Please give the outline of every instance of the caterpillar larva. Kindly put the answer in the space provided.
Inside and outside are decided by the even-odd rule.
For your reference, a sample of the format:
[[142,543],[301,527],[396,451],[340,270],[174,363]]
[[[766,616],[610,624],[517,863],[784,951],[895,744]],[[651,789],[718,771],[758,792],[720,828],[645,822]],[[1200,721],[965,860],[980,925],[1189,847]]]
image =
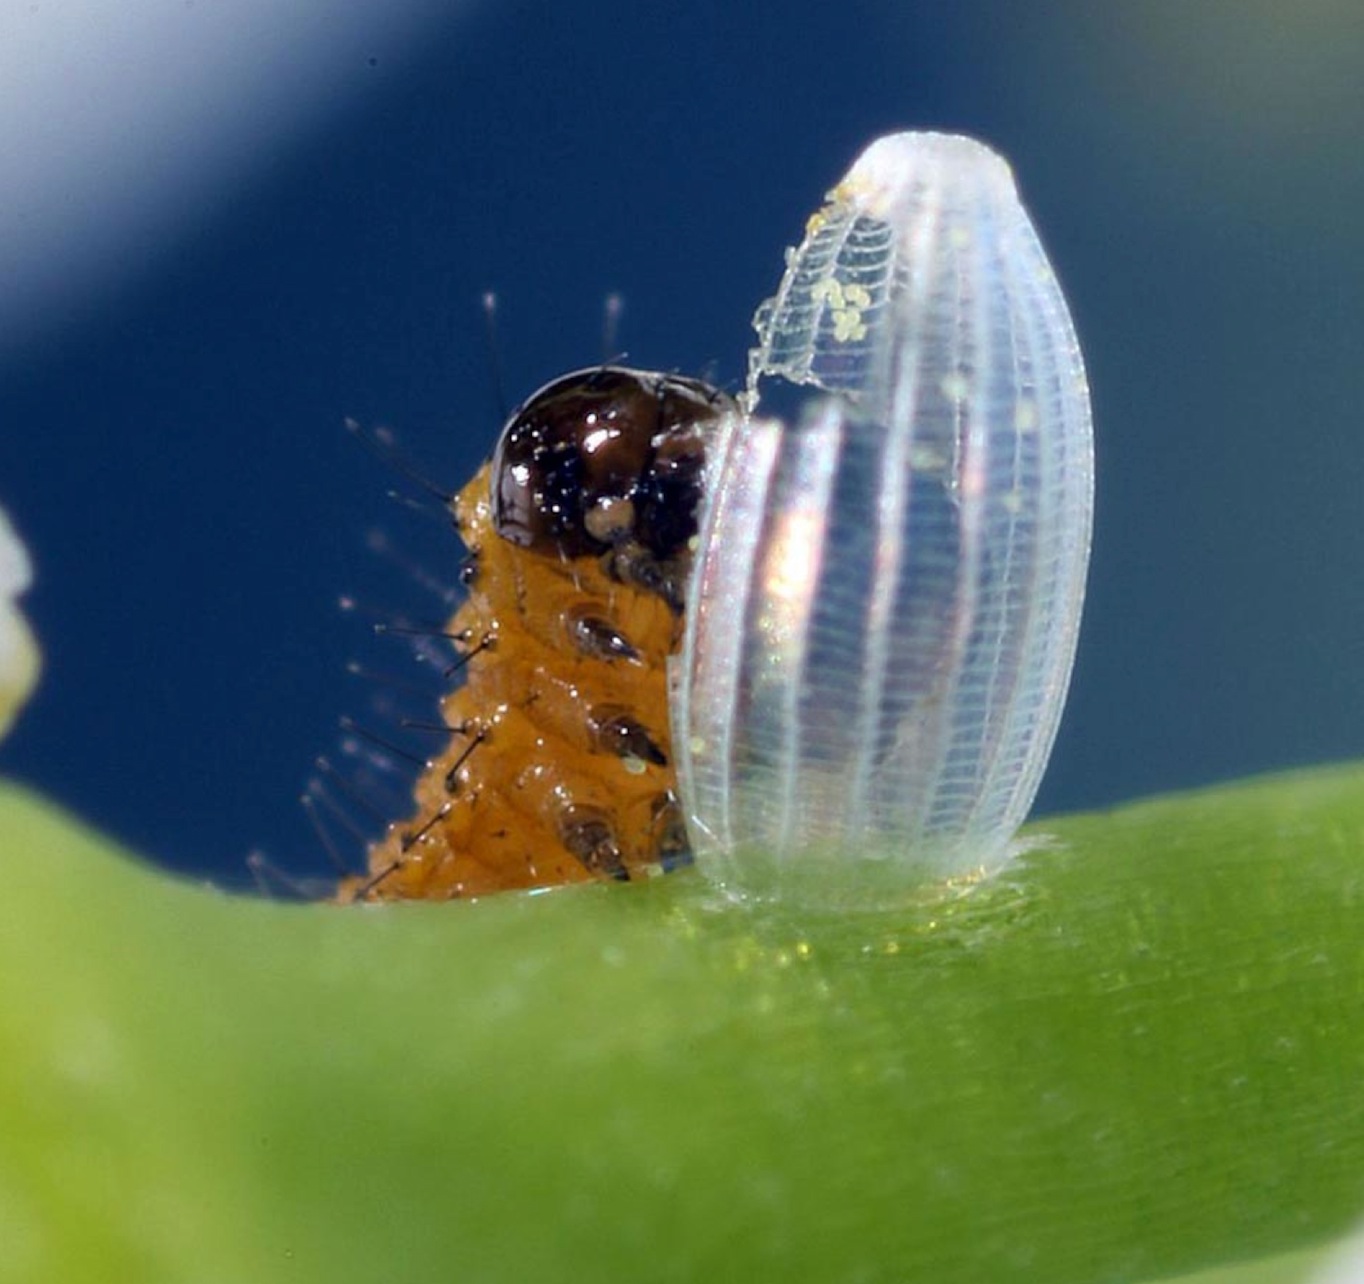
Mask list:
[[965,137],[913,133],[884,137],[867,149],[813,217],[772,298],[757,311],[747,390],[737,403],[698,381],[607,366],[562,377],[539,391],[510,418],[493,457],[454,501],[455,521],[472,554],[469,597],[451,622],[467,679],[442,705],[452,741],[417,782],[416,813],[370,851],[370,875],[342,890],[347,898],[445,897],[598,878],[630,879],[696,858],[724,886],[833,905],[890,904],[926,881],[995,868],[1032,802],[1055,735],[1073,658],[1089,547],[1093,482],[1090,414],[1083,366],[1066,305],[1002,159]]
[[451,742],[424,770],[416,786],[416,812],[369,851],[369,875],[342,888],[346,899],[444,898],[586,880],[639,878],[689,859],[668,731],[666,665],[680,640],[683,592],[690,567],[707,434],[733,402],[698,380],[605,366],[565,375],[537,392],[511,415],[492,458],[458,495],[453,506],[456,525],[470,552],[465,578],[469,594],[449,627],[464,658],[463,683],[441,702]]
[[1034,798],[1058,725],[1074,654],[1090,540],[1093,479],[1090,411],[1085,374],[1067,307],[1002,158],[966,137],[909,133],[883,137],[868,148],[811,219],[773,297],[758,310],[743,417],[729,421],[714,453],[673,717],[681,787],[699,863],[728,886],[832,904],[884,905],[925,880],[995,868]]

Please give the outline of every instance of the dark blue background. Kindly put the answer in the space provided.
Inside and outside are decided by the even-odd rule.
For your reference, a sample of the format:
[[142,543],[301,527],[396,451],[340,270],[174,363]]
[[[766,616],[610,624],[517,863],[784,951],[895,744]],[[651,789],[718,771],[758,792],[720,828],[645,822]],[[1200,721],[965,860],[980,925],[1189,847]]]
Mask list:
[[[252,847],[299,873],[323,864],[296,802],[316,754],[337,744],[336,715],[367,703],[344,664],[373,645],[335,599],[353,588],[382,608],[412,597],[364,548],[376,525],[446,580],[460,553],[453,536],[384,502],[392,478],[340,431],[343,415],[389,426],[442,484],[459,485],[489,449],[499,425],[477,299],[491,286],[502,298],[501,353],[510,397],[599,356],[603,296],[625,295],[619,345],[636,364],[741,377],[750,316],[825,189],[875,134],[902,127],[942,127],[981,135],[1009,156],[1071,300],[1091,371],[1099,449],[1098,525],[1090,597],[1072,697],[1039,807],[1065,810],[1274,767],[1357,754],[1364,748],[1364,552],[1359,509],[1364,470],[1364,237],[1359,88],[1364,40],[1350,4],[1016,4],[1008,1],[651,5],[600,0],[579,5],[492,4],[432,32],[419,53],[356,70],[367,80],[345,109],[189,227],[151,265],[38,333],[0,367],[0,495],[35,553],[40,581],[28,601],[48,658],[42,691],[0,754],[0,764],[156,859],[232,882]],[[406,673],[401,647],[380,655]]]

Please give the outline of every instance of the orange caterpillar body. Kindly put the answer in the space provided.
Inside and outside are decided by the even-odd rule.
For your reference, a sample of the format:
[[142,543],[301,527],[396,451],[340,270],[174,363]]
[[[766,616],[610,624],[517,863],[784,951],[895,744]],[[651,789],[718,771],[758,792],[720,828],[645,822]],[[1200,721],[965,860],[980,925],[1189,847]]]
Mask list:
[[681,640],[683,589],[690,564],[707,433],[730,402],[704,383],[604,366],[555,380],[514,412],[492,457],[453,502],[456,527],[470,550],[468,597],[451,621],[465,681],[441,702],[450,744],[424,768],[415,788],[415,812],[370,848],[368,877],[346,880],[340,900],[441,899],[590,880],[639,878],[690,860],[677,796],[668,725],[667,662]]

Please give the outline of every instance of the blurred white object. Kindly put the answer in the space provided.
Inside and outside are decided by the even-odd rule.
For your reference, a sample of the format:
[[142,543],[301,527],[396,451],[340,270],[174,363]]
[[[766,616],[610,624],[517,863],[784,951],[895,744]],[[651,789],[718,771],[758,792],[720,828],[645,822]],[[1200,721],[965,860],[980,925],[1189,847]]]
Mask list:
[[1336,1251],[1330,1255],[1327,1266],[1312,1277],[1311,1284],[1364,1284],[1364,1230],[1356,1229],[1352,1236]]
[[32,632],[17,604],[17,598],[31,585],[32,573],[27,551],[15,532],[4,509],[0,507],[0,739],[5,736],[36,683],[40,668],[40,655]]
[[273,157],[307,125],[374,84],[375,61],[397,53],[414,35],[468,12],[468,4],[442,4],[435,0],[289,0],[234,0],[230,3],[123,3],[118,0],[56,0],[40,4],[7,3],[0,8],[0,276],[0,353],[99,284],[150,263],[186,216],[206,219],[223,193]]
[[809,222],[775,295],[758,310],[745,417],[730,423],[712,462],[673,717],[679,777],[699,862],[729,888],[831,905],[885,905],[934,880],[997,868],[1033,800],[1052,746],[1072,667],[1090,542],[1093,476],[1089,397],[1079,349],[1064,300],[1002,158],[966,137],[905,133],[875,141]]

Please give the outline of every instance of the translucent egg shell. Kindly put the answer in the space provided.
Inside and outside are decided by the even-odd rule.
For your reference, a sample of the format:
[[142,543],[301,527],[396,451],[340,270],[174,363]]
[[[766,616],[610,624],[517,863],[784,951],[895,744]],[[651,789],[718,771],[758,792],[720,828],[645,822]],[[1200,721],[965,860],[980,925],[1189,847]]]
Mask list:
[[918,893],[928,882],[986,872],[1000,865],[1035,796],[1055,735],[1072,667],[1090,542],[1093,482],[1091,417],[1085,374],[1069,311],[1003,159],[968,138],[906,132],[873,142],[810,221],[773,297],[758,309],[744,413],[725,422],[713,451],[672,712],[680,784],[698,862],[727,887],[821,904],[881,906]]

